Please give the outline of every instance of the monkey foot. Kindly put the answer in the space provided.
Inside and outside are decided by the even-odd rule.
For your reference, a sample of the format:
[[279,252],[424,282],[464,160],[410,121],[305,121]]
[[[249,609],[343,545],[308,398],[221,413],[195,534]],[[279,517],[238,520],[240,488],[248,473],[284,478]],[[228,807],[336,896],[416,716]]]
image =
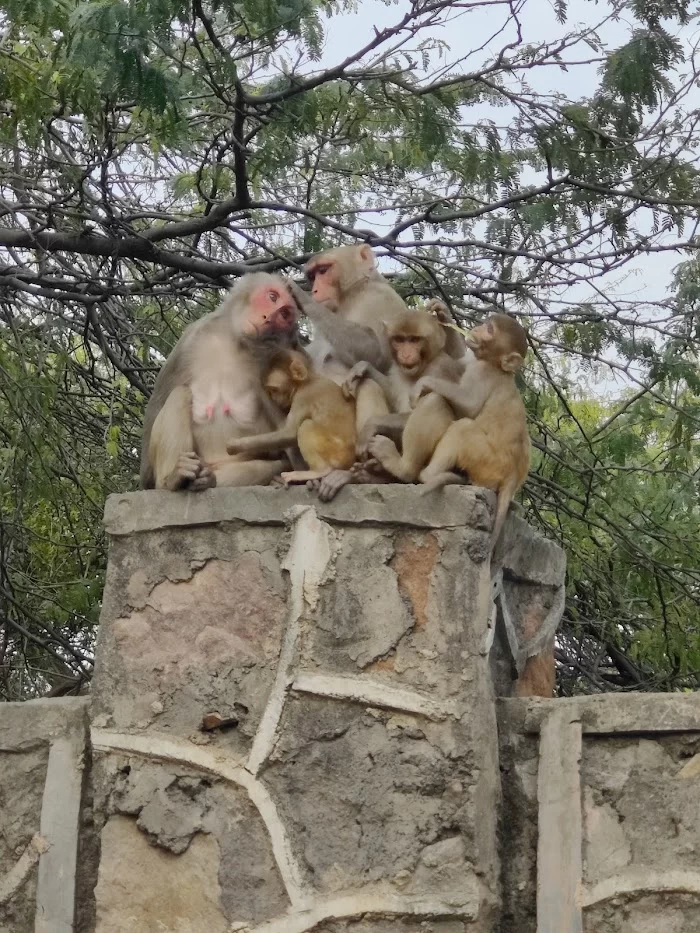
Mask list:
[[395,444],[391,439],[381,435],[376,435],[369,444],[369,454],[374,460],[379,462],[384,470],[392,475],[392,481],[413,482],[413,477],[403,475],[402,461]]
[[467,477],[450,471],[446,471],[425,479],[421,478],[422,485],[419,492],[419,496],[424,496],[431,492],[444,487],[446,485],[455,484],[468,485],[469,481]]
[[334,469],[321,478],[313,479],[307,482],[307,488],[316,493],[320,501],[327,502],[332,500],[343,487],[349,483],[353,482],[353,477],[350,470],[346,470]]
[[329,473],[319,470],[294,470],[296,471],[283,472],[278,478],[281,483],[286,487],[293,484],[300,484],[304,483],[308,486],[310,483],[314,483],[322,480]]
[[189,451],[180,454],[172,472],[165,481],[164,487],[171,490],[177,490],[185,488],[189,488],[191,483],[197,478],[201,470],[202,463],[197,454],[193,451]]
[[192,491],[202,491],[206,489],[215,487],[217,484],[217,479],[216,475],[213,471],[207,464],[201,463],[199,472],[195,479],[191,482],[188,488]]

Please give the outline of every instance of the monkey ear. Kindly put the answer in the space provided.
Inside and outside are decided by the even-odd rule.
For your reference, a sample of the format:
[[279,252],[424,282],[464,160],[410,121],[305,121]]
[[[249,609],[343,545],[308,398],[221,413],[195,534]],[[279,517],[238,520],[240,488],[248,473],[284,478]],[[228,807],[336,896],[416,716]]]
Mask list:
[[523,362],[523,356],[516,352],[512,352],[504,355],[501,359],[501,368],[504,372],[511,373],[515,373],[521,366]]
[[436,330],[436,341],[437,351],[439,352],[443,351],[446,344],[447,336],[446,329],[441,323]]
[[300,360],[294,359],[290,361],[289,372],[292,379],[296,382],[305,382],[308,378],[308,371],[306,366]]
[[376,261],[374,253],[371,247],[367,244],[363,244],[360,248],[359,253],[360,259],[367,265],[374,269],[376,266]]

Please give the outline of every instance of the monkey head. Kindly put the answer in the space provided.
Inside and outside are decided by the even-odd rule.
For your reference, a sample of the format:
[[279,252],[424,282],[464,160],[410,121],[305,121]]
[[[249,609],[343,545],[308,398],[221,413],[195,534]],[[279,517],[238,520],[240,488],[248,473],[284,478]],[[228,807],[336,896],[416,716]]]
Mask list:
[[528,348],[526,332],[514,318],[504,314],[494,314],[472,330],[466,340],[467,345],[479,360],[484,360],[507,373],[515,373],[523,363]]
[[312,258],[303,269],[312,286],[312,297],[319,303],[325,305],[330,311],[337,311],[343,298],[351,288],[377,274],[375,257],[370,246],[364,244],[343,246],[322,253]]
[[255,273],[244,276],[234,287],[230,295],[229,304],[232,315],[234,330],[239,337],[269,337],[273,335],[292,335],[296,329],[298,314],[298,309],[287,283],[280,276],[267,273]]
[[384,330],[394,361],[406,375],[412,378],[418,378],[429,364],[443,351],[446,341],[445,331],[436,318],[423,311],[408,311],[390,324],[384,324]]
[[271,359],[263,376],[263,385],[265,390],[274,403],[285,412],[290,410],[295,395],[298,389],[310,379],[312,367],[312,362],[309,356],[304,351],[296,349],[278,351]]

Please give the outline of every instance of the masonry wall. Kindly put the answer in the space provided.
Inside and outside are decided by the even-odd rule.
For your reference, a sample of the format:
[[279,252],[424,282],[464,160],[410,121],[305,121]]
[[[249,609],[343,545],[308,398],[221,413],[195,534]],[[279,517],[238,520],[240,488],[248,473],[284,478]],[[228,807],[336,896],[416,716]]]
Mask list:
[[517,519],[510,519],[503,547],[488,561],[493,496],[463,486],[421,499],[408,487],[348,489],[338,502],[323,507],[304,491],[218,490],[195,496],[149,493],[111,497],[106,514],[111,550],[92,698],[0,705],[0,932],[5,933],[305,933],[700,933],[700,875],[696,848],[700,771],[700,705],[695,696],[612,696],[564,700],[512,698],[549,677],[553,639],[563,604],[564,555]]

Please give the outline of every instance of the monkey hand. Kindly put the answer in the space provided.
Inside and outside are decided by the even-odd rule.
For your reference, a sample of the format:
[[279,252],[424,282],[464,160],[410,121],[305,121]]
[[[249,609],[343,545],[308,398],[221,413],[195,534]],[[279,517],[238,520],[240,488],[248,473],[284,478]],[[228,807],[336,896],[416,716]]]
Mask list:
[[360,361],[353,366],[345,381],[342,386],[343,395],[346,400],[355,399],[359,385],[367,376],[371,365],[365,361]]
[[436,385],[435,381],[432,377],[426,376],[417,381],[411,395],[411,404],[414,408],[420,399],[434,391]]
[[305,292],[299,285],[289,278],[288,281],[289,289],[296,304],[301,313],[313,320],[315,316],[315,312],[319,310],[323,312],[323,307],[316,302],[309,293]]
[[438,299],[432,299],[425,305],[425,310],[429,313],[434,314],[441,323],[446,324],[451,324],[455,322],[448,307],[445,303]]

